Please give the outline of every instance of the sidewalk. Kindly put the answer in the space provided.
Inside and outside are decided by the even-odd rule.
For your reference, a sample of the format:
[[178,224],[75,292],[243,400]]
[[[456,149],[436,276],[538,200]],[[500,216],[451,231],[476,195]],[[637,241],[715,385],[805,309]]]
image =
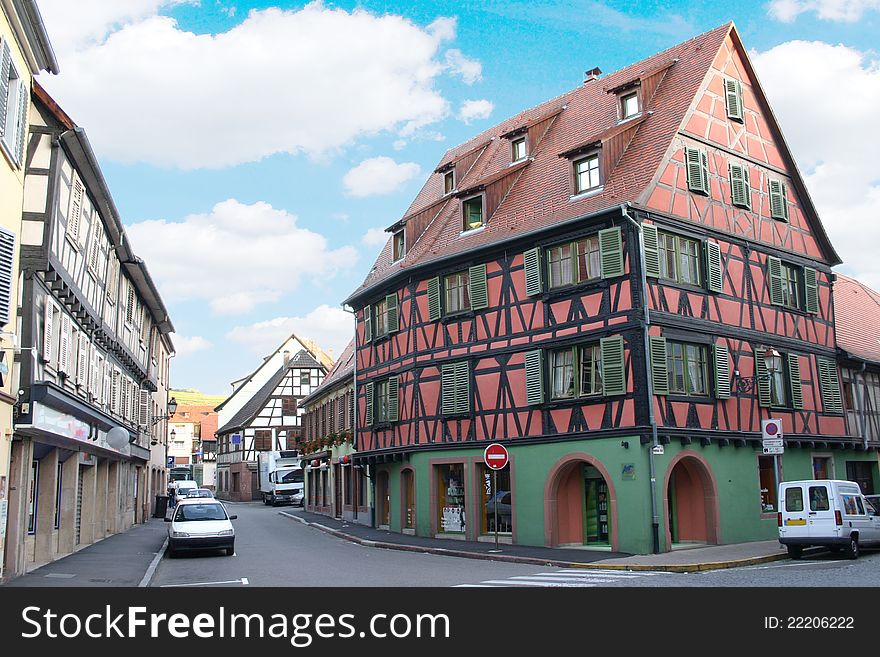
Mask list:
[[788,559],[786,550],[775,540],[688,548],[655,555],[639,555],[575,548],[554,548],[501,544],[499,553],[490,552],[495,548],[494,542],[479,542],[429,538],[396,533],[343,521],[298,509],[280,510],[279,514],[333,535],[365,546],[397,550],[422,552],[450,556],[571,568],[584,567],[614,570],[686,572],[738,567]]
[[127,531],[113,535],[83,548],[74,553],[14,579],[4,586],[11,587],[47,587],[70,586],[78,587],[127,586],[134,587],[145,586],[161,557],[167,536],[167,527],[162,519],[150,518],[145,524],[137,525]]

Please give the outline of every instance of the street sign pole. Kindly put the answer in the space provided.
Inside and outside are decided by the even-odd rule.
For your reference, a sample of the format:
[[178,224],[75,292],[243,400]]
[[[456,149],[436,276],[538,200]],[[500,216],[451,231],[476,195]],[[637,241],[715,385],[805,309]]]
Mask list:
[[495,547],[495,551],[500,552],[499,548],[498,531],[498,501],[497,496],[498,492],[497,487],[497,470],[493,470],[493,491],[492,491],[494,502],[493,506],[494,516],[494,529]]
[[493,509],[495,544],[495,548],[488,551],[493,553],[502,552],[499,548],[498,527],[498,505],[500,501],[498,497],[497,480],[497,472],[508,465],[509,455],[506,448],[502,444],[495,443],[486,447],[484,454],[484,462],[487,467],[491,469],[493,473],[491,497],[493,501]]

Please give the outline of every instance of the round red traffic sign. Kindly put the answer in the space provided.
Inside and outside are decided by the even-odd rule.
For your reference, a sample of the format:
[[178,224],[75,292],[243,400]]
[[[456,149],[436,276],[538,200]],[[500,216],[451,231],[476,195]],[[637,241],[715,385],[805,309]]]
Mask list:
[[496,470],[500,470],[507,466],[509,459],[508,451],[502,444],[494,443],[486,447],[484,454],[484,463],[491,469]]
[[777,435],[779,429],[776,423],[771,422],[767,424],[766,429],[766,433],[771,436]]

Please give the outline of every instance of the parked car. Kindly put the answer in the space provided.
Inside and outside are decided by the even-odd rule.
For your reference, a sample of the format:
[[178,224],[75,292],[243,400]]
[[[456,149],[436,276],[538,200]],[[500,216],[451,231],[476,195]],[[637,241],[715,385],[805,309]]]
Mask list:
[[795,559],[800,557],[805,546],[827,546],[834,551],[843,549],[849,558],[857,559],[861,545],[880,545],[880,515],[862,493],[856,482],[838,480],[806,480],[780,483],[779,496],[778,529],[780,543],[787,547],[789,555]]
[[190,498],[209,498],[213,499],[214,497],[213,491],[203,488],[191,488],[189,489],[185,489],[181,497]]
[[237,519],[237,515],[229,515],[224,505],[217,500],[195,497],[191,498],[181,498],[171,516],[166,516],[165,521],[170,523],[168,529],[168,552],[170,557],[176,556],[181,550],[223,549],[228,557],[234,554],[235,533],[231,520]]

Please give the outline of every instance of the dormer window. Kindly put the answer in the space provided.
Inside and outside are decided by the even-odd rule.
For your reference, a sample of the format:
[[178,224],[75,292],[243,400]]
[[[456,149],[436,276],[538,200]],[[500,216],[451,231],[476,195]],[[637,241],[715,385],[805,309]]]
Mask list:
[[481,228],[484,224],[483,201],[483,196],[479,195],[462,201],[463,223],[463,232]]
[[620,96],[620,112],[621,120],[625,120],[630,118],[639,114],[640,110],[637,90],[632,92],[626,93]]
[[395,261],[399,260],[405,256],[405,233],[404,228],[393,233],[392,246],[393,253],[392,256],[392,260]]
[[455,175],[454,168],[444,174],[444,195],[453,192],[455,188]]
[[573,162],[575,195],[598,189],[601,185],[599,159],[599,153],[594,153]]
[[513,140],[511,145],[512,153],[511,162],[517,162],[525,159],[527,154],[526,147],[526,136],[521,137]]

